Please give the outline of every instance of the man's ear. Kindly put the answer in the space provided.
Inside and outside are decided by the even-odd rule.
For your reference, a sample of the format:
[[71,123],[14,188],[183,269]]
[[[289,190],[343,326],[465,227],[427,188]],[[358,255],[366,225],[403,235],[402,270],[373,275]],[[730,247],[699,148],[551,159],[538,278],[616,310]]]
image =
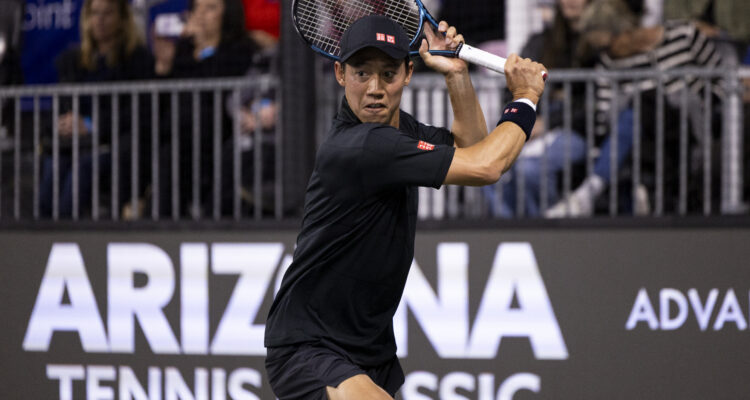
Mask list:
[[405,63],[406,74],[405,85],[409,84],[412,77],[413,72],[414,68],[414,62],[410,60],[408,63]]
[[334,67],[336,79],[340,86],[345,87],[345,79],[344,72],[345,68],[343,64],[341,62],[337,61],[334,63]]

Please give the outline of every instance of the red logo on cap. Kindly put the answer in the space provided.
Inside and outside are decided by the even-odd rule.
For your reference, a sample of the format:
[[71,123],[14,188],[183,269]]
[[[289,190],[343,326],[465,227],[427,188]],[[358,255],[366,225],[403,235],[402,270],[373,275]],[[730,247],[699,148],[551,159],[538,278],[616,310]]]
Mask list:
[[379,41],[386,41],[386,35],[382,33],[376,33],[376,40]]
[[391,35],[386,35],[386,40],[388,43],[395,44],[395,37]]
[[435,146],[434,145],[424,141],[419,141],[417,146],[418,148],[418,149],[430,151],[434,149]]

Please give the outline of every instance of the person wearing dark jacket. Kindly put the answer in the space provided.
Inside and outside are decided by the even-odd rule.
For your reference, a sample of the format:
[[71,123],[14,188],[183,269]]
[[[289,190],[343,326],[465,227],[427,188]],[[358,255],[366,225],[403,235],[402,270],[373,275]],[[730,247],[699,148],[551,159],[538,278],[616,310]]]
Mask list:
[[[59,216],[69,216],[74,213],[74,177],[72,151],[73,136],[76,124],[81,148],[78,169],[78,187],[79,211],[91,207],[94,157],[98,159],[100,176],[104,184],[110,183],[113,156],[111,147],[113,134],[118,133],[118,147],[118,205],[128,198],[130,186],[131,135],[140,133],[140,129],[131,126],[130,95],[120,95],[116,128],[118,132],[113,132],[112,95],[99,95],[98,124],[93,126],[93,109],[91,97],[85,96],[79,97],[79,113],[74,116],[71,98],[62,98],[57,126],[52,135],[58,135],[60,142],[60,154],[58,170],[53,167],[53,157],[48,152],[43,161],[43,173],[40,188],[40,210],[43,215],[53,215],[53,192],[55,171],[59,174]],[[127,0],[86,0],[81,11],[81,44],[66,51],[57,59],[56,66],[61,83],[91,83],[150,79],[153,75],[153,60],[137,30],[133,15]],[[94,133],[98,135],[99,149],[96,155],[89,146]],[[45,149],[50,150],[50,142],[46,141]]]
[[[195,216],[205,211],[210,214],[213,209],[213,160],[215,134],[220,137],[222,145],[221,181],[222,203],[222,214],[227,214],[230,207],[232,190],[232,120],[224,106],[231,92],[221,90],[221,115],[220,132],[214,132],[214,92],[202,91],[199,97],[199,136],[197,143],[193,138],[192,94],[183,92],[179,97],[178,108],[178,139],[179,159],[178,163],[179,199],[174,200],[172,190],[172,147],[171,126],[161,128],[165,135],[162,141],[159,192],[160,216],[183,214],[188,211]],[[154,47],[156,62],[156,74],[161,77],[181,79],[244,76],[249,69],[259,49],[244,30],[244,16],[241,0],[191,0],[189,14],[183,34],[178,40],[174,41],[159,37],[155,38]],[[198,144],[199,168],[193,169],[194,143]],[[198,182],[199,198],[195,202],[193,182]],[[171,104],[167,101],[162,109],[171,114]],[[172,118],[161,118],[168,126]],[[194,179],[193,174],[197,169],[199,179]]]
[[[568,163],[574,163],[582,160],[585,154],[585,144],[582,137],[585,127],[585,84],[578,82],[571,85],[572,116],[569,129],[566,129],[563,119],[563,111],[566,99],[562,86],[553,86],[549,88],[549,100],[546,109],[540,109],[531,141],[524,149],[502,185],[502,200],[499,208],[492,208],[493,215],[509,218],[522,214],[528,217],[538,217],[542,215],[544,204],[553,204],[560,199],[558,176]],[[555,16],[552,24],[539,33],[531,36],[521,51],[521,57],[537,60],[550,69],[566,69],[583,67],[578,56],[578,43],[581,32],[581,17],[588,0],[557,0],[555,8]],[[492,187],[483,187],[483,192],[491,205],[496,204],[496,190]],[[519,201],[518,190],[523,190],[523,205]],[[546,119],[542,117],[543,112],[547,114]],[[546,191],[542,189],[546,184]]]

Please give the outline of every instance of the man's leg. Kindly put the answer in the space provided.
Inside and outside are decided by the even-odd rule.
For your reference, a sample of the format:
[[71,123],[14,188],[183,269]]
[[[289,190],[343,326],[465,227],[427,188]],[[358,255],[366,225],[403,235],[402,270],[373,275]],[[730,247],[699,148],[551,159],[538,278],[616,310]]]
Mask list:
[[373,381],[367,374],[359,374],[345,380],[335,388],[330,386],[326,388],[327,395],[329,400],[391,400],[393,399],[386,391],[376,384]]

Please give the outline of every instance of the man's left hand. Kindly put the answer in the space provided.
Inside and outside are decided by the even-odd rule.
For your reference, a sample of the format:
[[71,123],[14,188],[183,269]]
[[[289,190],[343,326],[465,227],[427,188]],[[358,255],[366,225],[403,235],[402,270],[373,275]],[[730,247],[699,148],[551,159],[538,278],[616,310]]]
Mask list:
[[422,58],[427,66],[432,69],[445,75],[460,73],[464,73],[468,71],[468,66],[466,62],[456,57],[435,56],[430,54],[427,50],[455,50],[464,40],[463,36],[457,33],[456,28],[447,24],[444,20],[439,23],[437,34],[435,33],[431,25],[425,23],[424,30],[426,39],[423,38],[419,51]]

